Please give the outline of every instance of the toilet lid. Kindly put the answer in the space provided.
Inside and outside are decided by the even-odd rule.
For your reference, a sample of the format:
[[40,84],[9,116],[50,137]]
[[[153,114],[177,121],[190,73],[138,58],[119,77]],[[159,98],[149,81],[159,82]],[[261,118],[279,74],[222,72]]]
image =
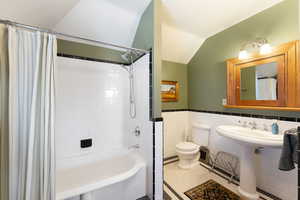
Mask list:
[[193,143],[189,142],[182,142],[178,144],[177,143],[176,147],[178,150],[183,151],[194,151],[198,149],[199,147],[199,146]]

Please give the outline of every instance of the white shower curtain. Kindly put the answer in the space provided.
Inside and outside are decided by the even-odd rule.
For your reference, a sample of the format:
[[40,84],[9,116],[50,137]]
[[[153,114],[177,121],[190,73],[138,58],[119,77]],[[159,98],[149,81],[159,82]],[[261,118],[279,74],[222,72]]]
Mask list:
[[55,168],[54,133],[54,79],[56,60],[56,37],[47,33],[33,32],[9,26],[8,31],[9,40],[8,44],[9,64],[9,164],[10,168],[9,175],[9,200],[55,200]]
[[7,29],[5,25],[0,24],[0,200],[8,200],[8,179],[9,169],[8,162],[9,158],[8,143],[8,136],[9,132],[8,127],[8,89],[8,52],[7,39],[8,41],[7,33]]

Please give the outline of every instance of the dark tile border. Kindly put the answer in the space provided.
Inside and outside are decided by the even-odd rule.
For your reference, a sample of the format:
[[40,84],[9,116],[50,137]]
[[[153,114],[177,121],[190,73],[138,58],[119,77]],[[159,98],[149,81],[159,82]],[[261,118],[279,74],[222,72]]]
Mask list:
[[164,162],[163,164],[164,166],[175,162],[179,161],[179,159],[176,159],[168,162]]
[[189,109],[170,109],[166,110],[162,110],[162,112],[179,112],[184,111],[197,112],[214,114],[227,115],[234,116],[247,117],[254,118],[267,119],[271,119],[284,121],[295,122],[300,122],[300,116],[299,118],[293,117],[287,117],[272,115],[266,115],[252,114],[246,113],[230,112],[212,111],[205,110]]
[[162,110],[162,112],[176,112],[185,111],[189,111],[189,109],[164,109],[166,110]]
[[[57,53],[57,56],[62,57],[64,57],[76,59],[92,61],[99,62],[109,63],[113,64],[117,64],[129,66],[130,64],[130,63],[114,61],[103,59],[88,57],[75,55],[63,53]],[[146,56],[146,53],[142,53],[141,55],[134,60],[133,59],[133,63],[134,63],[144,56],[145,54]],[[148,52],[151,53],[151,50]]]
[[153,57],[152,49],[150,49],[149,52],[149,118],[152,122],[153,112],[153,64],[152,59],[153,61],[152,55]]
[[176,156],[172,156],[164,158],[163,161],[167,161],[172,160],[176,158],[178,158],[177,154]]
[[162,117],[158,117],[156,118],[152,118],[153,123],[154,122],[158,122],[163,121],[163,118]]
[[149,200],[151,199],[147,196],[143,196],[145,197],[138,198],[137,200]]
[[114,61],[102,59],[93,58],[81,56],[68,54],[61,53],[57,53],[57,56],[62,57],[70,58],[75,59],[84,60],[98,62],[106,63],[115,64],[124,65],[128,66],[130,64]]
[[166,185],[167,188],[180,200],[185,200],[170,186],[165,180],[163,181],[164,185]]

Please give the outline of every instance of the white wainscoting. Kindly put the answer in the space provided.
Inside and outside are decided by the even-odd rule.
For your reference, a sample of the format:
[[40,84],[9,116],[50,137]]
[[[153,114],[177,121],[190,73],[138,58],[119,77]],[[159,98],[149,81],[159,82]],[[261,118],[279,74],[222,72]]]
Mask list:
[[[274,120],[263,119],[233,116],[227,115],[213,114],[197,112],[163,112],[164,124],[164,142],[165,146],[164,149],[165,157],[176,155],[175,152],[175,145],[179,142],[183,135],[183,131],[187,129],[190,130],[191,125],[195,123],[208,124],[211,128],[210,149],[212,153],[216,153],[218,151],[225,151],[233,154],[239,157],[241,148],[239,144],[229,139],[222,137],[216,133],[216,127],[220,125],[237,125],[239,120],[244,121],[255,121],[258,125],[258,127],[262,129],[265,123],[269,128],[274,121]],[[281,152],[281,148],[266,148],[261,153],[256,156],[257,182],[258,187],[285,200],[297,200],[297,169],[287,172],[278,170],[278,163]],[[299,126],[300,124],[296,122],[278,121],[281,134],[285,130]],[[186,128],[186,121],[188,121]]]
[[185,134],[187,130],[188,126],[188,112],[182,111],[180,112],[163,112],[162,115],[164,122],[164,158],[166,158],[171,157],[176,155],[176,151],[175,146],[180,142],[184,141]]

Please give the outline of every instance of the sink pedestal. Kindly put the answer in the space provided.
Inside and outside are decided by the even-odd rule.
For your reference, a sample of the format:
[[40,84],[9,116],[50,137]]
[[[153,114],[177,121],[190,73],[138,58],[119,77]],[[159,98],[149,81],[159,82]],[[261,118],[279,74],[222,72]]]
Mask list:
[[254,151],[256,147],[281,147],[283,144],[283,135],[274,135],[270,132],[260,130],[256,129],[252,129],[238,126],[222,125],[216,128],[216,130],[220,135],[231,139],[237,141],[241,144],[242,154],[240,158],[240,183],[239,192],[243,200],[258,200],[259,196],[256,190],[255,162],[254,161]]
[[256,183],[254,155],[254,147],[249,145],[243,145],[243,150],[240,160],[240,186],[238,189],[242,199],[249,200],[258,200],[259,196],[256,190]]

